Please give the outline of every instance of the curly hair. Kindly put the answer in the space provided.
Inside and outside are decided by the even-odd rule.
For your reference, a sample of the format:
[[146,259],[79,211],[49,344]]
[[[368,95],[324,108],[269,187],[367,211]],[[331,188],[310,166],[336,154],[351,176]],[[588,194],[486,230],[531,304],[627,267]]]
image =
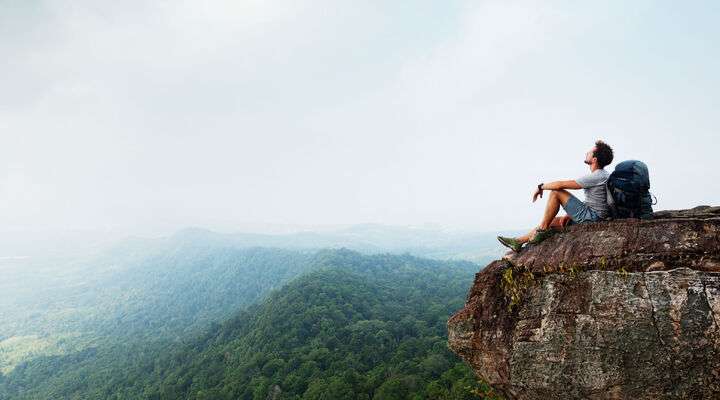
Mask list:
[[612,148],[601,140],[595,141],[595,150],[593,156],[597,158],[600,168],[603,168],[611,163],[613,159],[613,152]]

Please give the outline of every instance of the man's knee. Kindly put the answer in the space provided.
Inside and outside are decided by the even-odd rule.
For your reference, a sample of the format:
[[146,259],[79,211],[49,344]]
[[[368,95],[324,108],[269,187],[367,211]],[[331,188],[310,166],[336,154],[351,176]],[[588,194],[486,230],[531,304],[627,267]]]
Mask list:
[[565,204],[571,195],[567,190],[563,189],[558,189],[560,190],[552,190],[551,195],[552,196],[559,200],[562,204]]

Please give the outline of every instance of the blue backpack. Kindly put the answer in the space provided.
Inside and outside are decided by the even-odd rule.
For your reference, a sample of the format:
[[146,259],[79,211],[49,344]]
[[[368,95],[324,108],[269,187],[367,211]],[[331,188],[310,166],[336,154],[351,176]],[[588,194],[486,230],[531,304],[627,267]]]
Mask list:
[[651,219],[653,215],[652,205],[654,204],[649,191],[650,186],[648,169],[645,163],[637,160],[627,160],[616,165],[615,169],[608,178],[607,185],[608,192],[611,196],[614,204],[611,208],[613,218],[630,218]]

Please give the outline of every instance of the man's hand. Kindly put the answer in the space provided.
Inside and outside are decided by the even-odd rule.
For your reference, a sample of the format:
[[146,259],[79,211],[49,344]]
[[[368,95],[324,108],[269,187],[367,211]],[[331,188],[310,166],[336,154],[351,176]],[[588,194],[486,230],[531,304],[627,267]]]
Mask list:
[[533,195],[532,201],[534,202],[537,200],[538,196],[541,198],[542,198],[543,190],[539,188],[536,188],[536,190]]

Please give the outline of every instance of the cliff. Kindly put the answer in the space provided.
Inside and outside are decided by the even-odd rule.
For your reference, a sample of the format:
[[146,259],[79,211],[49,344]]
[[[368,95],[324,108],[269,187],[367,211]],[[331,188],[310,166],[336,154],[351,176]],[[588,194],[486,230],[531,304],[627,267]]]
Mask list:
[[472,367],[476,374],[508,399],[552,399],[556,398],[621,399],[720,398],[720,214],[720,207],[701,206],[688,210],[656,212],[653,220],[642,221],[630,219],[570,226],[542,243],[493,262],[477,274],[464,307],[448,320],[449,346]]

